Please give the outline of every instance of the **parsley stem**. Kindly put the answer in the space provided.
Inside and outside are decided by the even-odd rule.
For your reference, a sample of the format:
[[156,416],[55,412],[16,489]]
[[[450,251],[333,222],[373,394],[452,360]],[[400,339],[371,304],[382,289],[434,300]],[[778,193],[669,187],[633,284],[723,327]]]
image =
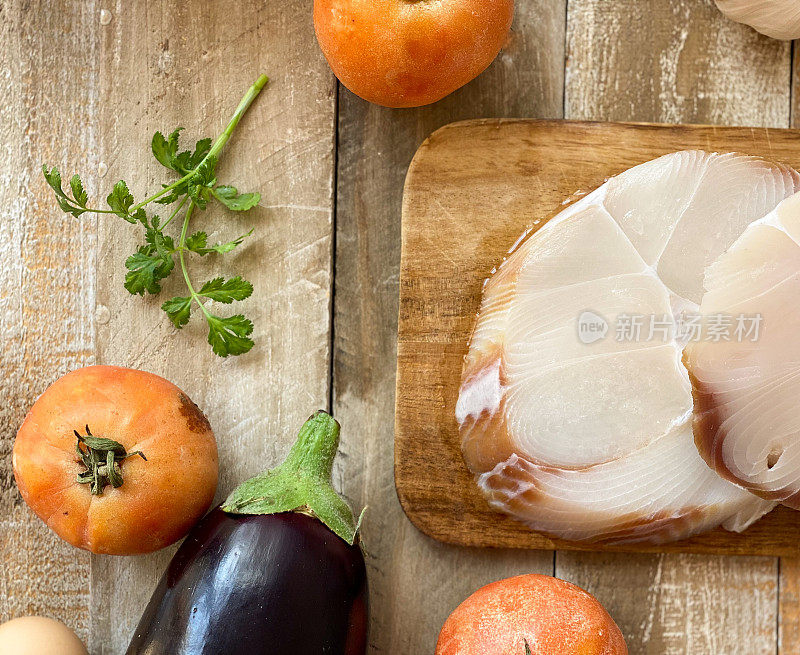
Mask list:
[[71,196],[64,194],[63,197],[67,199],[70,204],[75,208],[87,212],[101,214],[115,214],[114,210],[95,209],[88,207],[82,206]]
[[77,204],[77,202],[73,202],[75,207],[89,213],[104,214],[116,214],[116,212],[112,210],[96,209],[88,207],[84,208]]
[[181,201],[164,224],[159,227],[163,231],[170,223],[176,216],[181,210],[189,198],[186,194]]
[[267,83],[269,78],[262,73],[250,88],[240,102],[227,126],[223,132],[212,146],[205,159],[215,156],[221,151],[229,139],[242,117]]
[[191,216],[196,205],[193,200],[190,204],[185,214],[180,238],[177,250],[182,271],[183,276],[191,297],[198,305],[206,316],[210,314],[201,301],[193,286],[189,277],[187,267],[185,262],[186,242],[186,237]]
[[240,102],[224,131],[216,140],[207,154],[197,167],[175,182],[165,187],[160,191],[143,201],[132,206],[129,211],[131,214],[153,201],[165,195],[197,174],[197,172],[210,157],[214,157],[223,149],[242,117],[267,83],[269,78],[263,73],[252,85]]
[[186,249],[185,247],[186,237],[191,216],[196,205],[192,200],[185,214],[178,248],[179,254],[179,258],[182,270],[185,281],[192,298],[195,298],[197,294],[190,280],[185,262],[185,258],[184,254]]

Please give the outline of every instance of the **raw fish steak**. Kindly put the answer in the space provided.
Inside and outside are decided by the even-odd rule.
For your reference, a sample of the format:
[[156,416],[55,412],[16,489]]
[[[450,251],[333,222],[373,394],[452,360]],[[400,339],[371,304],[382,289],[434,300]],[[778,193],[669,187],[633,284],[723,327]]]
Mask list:
[[[525,241],[487,282],[463,371],[457,410],[464,458],[491,506],[546,534],[574,541],[658,543],[680,539],[721,525],[740,531],[775,506],[717,476],[700,457],[692,439],[692,388],[681,358],[684,342],[673,316],[697,309],[703,293],[703,270],[726,250],[746,228],[800,188],[800,177],[794,170],[750,156],[686,151],[670,154],[625,171],[555,217]],[[660,323],[659,334],[621,332],[620,327],[635,328],[635,317]]]
[[691,341],[685,350],[685,362],[691,377],[695,399],[694,432],[697,447],[706,462],[722,476],[769,500],[779,501],[800,510],[800,244],[800,194],[782,202],[771,214],[749,226],[734,244],[706,273],[706,292],[701,303],[701,313],[708,316],[726,316],[732,339]]

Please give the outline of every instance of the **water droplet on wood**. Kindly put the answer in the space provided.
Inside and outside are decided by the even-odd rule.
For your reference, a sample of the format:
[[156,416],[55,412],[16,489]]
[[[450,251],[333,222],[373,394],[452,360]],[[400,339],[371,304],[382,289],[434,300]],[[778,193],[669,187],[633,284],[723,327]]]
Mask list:
[[110,310],[104,305],[101,304],[96,306],[95,315],[95,319],[98,325],[103,325],[107,324],[110,320]]

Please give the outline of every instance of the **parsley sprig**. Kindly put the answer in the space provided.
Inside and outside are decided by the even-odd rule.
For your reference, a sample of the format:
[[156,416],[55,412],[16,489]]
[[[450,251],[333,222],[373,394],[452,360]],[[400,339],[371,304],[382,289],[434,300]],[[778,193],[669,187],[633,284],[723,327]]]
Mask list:
[[[241,193],[233,186],[218,183],[215,172],[219,155],[244,114],[267,83],[268,78],[262,74],[242,99],[226,128],[214,142],[208,138],[199,139],[192,150],[179,151],[180,126],[166,137],[157,131],[151,141],[152,152],[157,161],[180,176],[178,180],[163,185],[161,190],[142,201],[136,202],[126,183],[120,179],[106,198],[109,210],[88,206],[88,196],[80,176],[76,174],[69,180],[69,189],[65,191],[59,169],[43,167],[43,173],[61,209],[76,218],[85,213],[112,214],[144,229],[144,243],[124,261],[127,269],[124,286],[133,295],[156,294],[161,293],[161,282],[174,272],[177,260],[189,294],[175,297],[163,303],[162,308],[176,328],[182,328],[189,322],[192,310],[196,305],[206,319],[209,331],[208,341],[217,356],[239,355],[248,352],[254,345],[250,336],[253,330],[253,323],[242,314],[223,317],[211,312],[210,302],[228,304],[248,298],[253,292],[253,285],[239,276],[228,278],[216,277],[196,287],[191,281],[186,262],[188,252],[204,257],[211,254],[224,254],[236,249],[254,230],[229,241],[209,244],[207,233],[203,231],[189,232],[189,225],[196,210],[205,210],[213,200],[234,211],[241,212],[250,210],[260,202],[260,193]],[[151,203],[175,206],[162,224],[158,215],[146,213],[145,207]],[[182,218],[182,226],[177,241],[165,231],[170,224]]]

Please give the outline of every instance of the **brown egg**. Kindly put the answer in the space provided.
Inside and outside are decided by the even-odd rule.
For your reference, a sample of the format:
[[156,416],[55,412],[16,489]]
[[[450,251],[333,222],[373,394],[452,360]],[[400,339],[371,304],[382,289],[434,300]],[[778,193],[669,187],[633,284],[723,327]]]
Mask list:
[[88,655],[87,649],[74,632],[61,622],[45,617],[30,616],[14,619],[0,625],[0,655]]

